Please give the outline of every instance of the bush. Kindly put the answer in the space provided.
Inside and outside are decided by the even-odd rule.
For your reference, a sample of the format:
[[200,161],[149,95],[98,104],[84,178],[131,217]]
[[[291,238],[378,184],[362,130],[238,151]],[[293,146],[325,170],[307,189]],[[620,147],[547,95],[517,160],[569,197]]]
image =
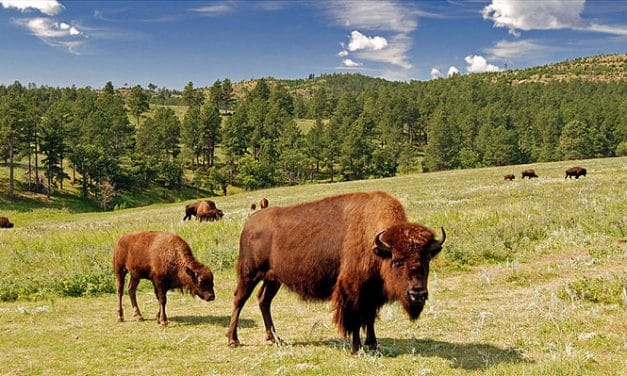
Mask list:
[[591,278],[585,277],[570,283],[564,288],[558,292],[558,296],[563,299],[575,298],[595,303],[608,304],[618,304],[627,305],[625,300],[626,282],[625,276],[619,276],[613,273],[611,277],[605,278]]

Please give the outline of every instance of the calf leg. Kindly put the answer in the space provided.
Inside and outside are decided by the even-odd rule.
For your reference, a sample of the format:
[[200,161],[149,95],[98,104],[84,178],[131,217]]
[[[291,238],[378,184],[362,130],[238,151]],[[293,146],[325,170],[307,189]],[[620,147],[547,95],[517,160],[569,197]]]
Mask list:
[[258,293],[258,299],[259,305],[263,318],[266,331],[266,339],[275,343],[282,343],[281,339],[276,334],[276,333],[271,314],[271,302],[281,286],[281,282],[274,280],[264,280],[263,284]]
[[123,310],[122,299],[123,297],[125,277],[127,272],[124,268],[115,271],[116,286],[116,290],[118,298],[118,322],[124,322],[123,314]]
[[377,348],[377,341],[374,329],[374,320],[372,321],[367,323],[366,326],[366,337],[365,344],[370,350],[375,351]]
[[233,347],[240,345],[237,334],[237,326],[241,310],[257,284],[258,280],[243,278],[240,277],[240,279],[234,295],[234,306],[229,326],[226,335],[228,339],[228,346]]
[[138,321],[145,321],[139,309],[137,302],[136,293],[140,280],[139,276],[133,275],[131,272],[131,277],[129,282],[128,289],[129,295],[133,309],[133,316],[137,318]]

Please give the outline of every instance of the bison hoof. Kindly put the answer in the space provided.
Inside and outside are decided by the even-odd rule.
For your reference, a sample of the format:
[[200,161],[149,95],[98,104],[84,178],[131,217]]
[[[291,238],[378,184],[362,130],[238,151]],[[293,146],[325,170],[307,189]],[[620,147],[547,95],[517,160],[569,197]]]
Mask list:
[[120,322],[124,322],[124,318],[122,317],[118,317],[117,321]]
[[241,345],[239,340],[230,340],[228,344],[228,347],[231,348],[235,348]]
[[142,316],[136,316],[137,321],[142,322],[145,320]]

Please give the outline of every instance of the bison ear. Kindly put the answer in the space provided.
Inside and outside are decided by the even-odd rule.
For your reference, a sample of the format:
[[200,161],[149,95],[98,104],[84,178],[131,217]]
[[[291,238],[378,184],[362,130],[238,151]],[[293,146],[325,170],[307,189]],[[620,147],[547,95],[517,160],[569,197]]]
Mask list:
[[443,227],[441,227],[442,237],[439,241],[435,239],[432,241],[429,249],[430,257],[431,258],[435,257],[441,250],[443,244],[446,239],[446,234]]
[[382,258],[391,258],[392,256],[391,247],[386,243],[382,240],[380,238],[381,234],[386,230],[383,230],[378,233],[377,233],[375,237],[374,242],[373,252],[378,256]]
[[198,275],[197,272],[192,269],[188,267],[185,267],[185,270],[187,274],[191,277],[194,282],[198,281],[197,280]]

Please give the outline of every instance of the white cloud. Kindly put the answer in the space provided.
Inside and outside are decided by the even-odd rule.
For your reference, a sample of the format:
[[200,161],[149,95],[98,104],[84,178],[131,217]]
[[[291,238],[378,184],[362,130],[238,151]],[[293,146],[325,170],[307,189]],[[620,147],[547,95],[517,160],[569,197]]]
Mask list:
[[407,55],[411,47],[411,40],[409,36],[405,34],[397,34],[389,40],[387,47],[379,50],[360,50],[355,53],[358,58],[395,65],[404,69],[408,69],[412,68],[412,64],[409,61]]
[[482,13],[484,19],[494,21],[494,27],[503,27],[508,28],[510,33],[516,36],[520,35],[519,30],[529,31],[534,30],[569,29],[621,35],[627,35],[627,26],[621,25],[616,26],[595,24],[587,22],[580,17],[585,5],[585,0],[531,0],[527,1],[517,0],[492,0],[492,3],[483,8]]
[[512,41],[500,40],[493,47],[484,49],[485,52],[489,54],[487,59],[498,59],[509,60],[518,58],[519,59],[529,59],[539,54],[545,53],[550,48],[539,44],[533,40],[526,40]]
[[375,51],[380,50],[388,46],[388,42],[385,38],[378,36],[373,37],[369,37],[363,34],[356,30],[351,32],[351,36],[350,41],[347,47],[348,51],[369,50],[373,50]]
[[194,12],[201,13],[207,15],[216,15],[220,14],[227,13],[233,10],[233,7],[229,4],[221,3],[223,4],[213,4],[200,7],[191,9],[190,10]]
[[343,50],[341,51],[336,55],[340,57],[344,57],[348,56],[349,53],[347,52],[349,51]]
[[348,58],[347,58],[343,60],[343,62],[344,66],[349,67],[358,67],[364,65],[361,63],[359,63],[352,60]]
[[484,57],[477,55],[470,55],[465,58],[466,63],[470,64],[466,68],[467,72],[474,73],[495,72],[501,70],[496,66],[488,63]]
[[432,78],[432,79],[436,79],[442,77],[442,76],[441,72],[437,69],[436,68],[432,68],[430,73]]
[[[382,71],[386,69],[386,75],[390,76],[391,70],[400,68],[408,71],[412,66],[408,57],[412,42],[409,34],[417,28],[420,12],[416,7],[408,2],[386,1],[330,1],[324,3],[324,10],[334,23],[352,30],[350,40],[347,46],[341,46],[349,51],[354,52],[356,57],[363,61],[371,61],[395,66],[393,67],[381,67]],[[365,35],[372,31],[377,32],[378,36],[369,37]]]
[[32,9],[51,16],[55,15],[64,10],[64,6],[56,0],[0,0],[2,7],[6,9],[14,8],[22,12]]
[[448,71],[447,76],[448,77],[454,76],[455,75],[459,75],[460,73],[459,69],[454,66],[451,66]]
[[83,33],[75,27],[63,22],[54,22],[51,18],[39,17],[34,18],[18,19],[14,20],[14,23],[27,29],[34,35],[50,46],[63,48],[74,54],[79,54],[79,48],[86,40],[76,38]]

